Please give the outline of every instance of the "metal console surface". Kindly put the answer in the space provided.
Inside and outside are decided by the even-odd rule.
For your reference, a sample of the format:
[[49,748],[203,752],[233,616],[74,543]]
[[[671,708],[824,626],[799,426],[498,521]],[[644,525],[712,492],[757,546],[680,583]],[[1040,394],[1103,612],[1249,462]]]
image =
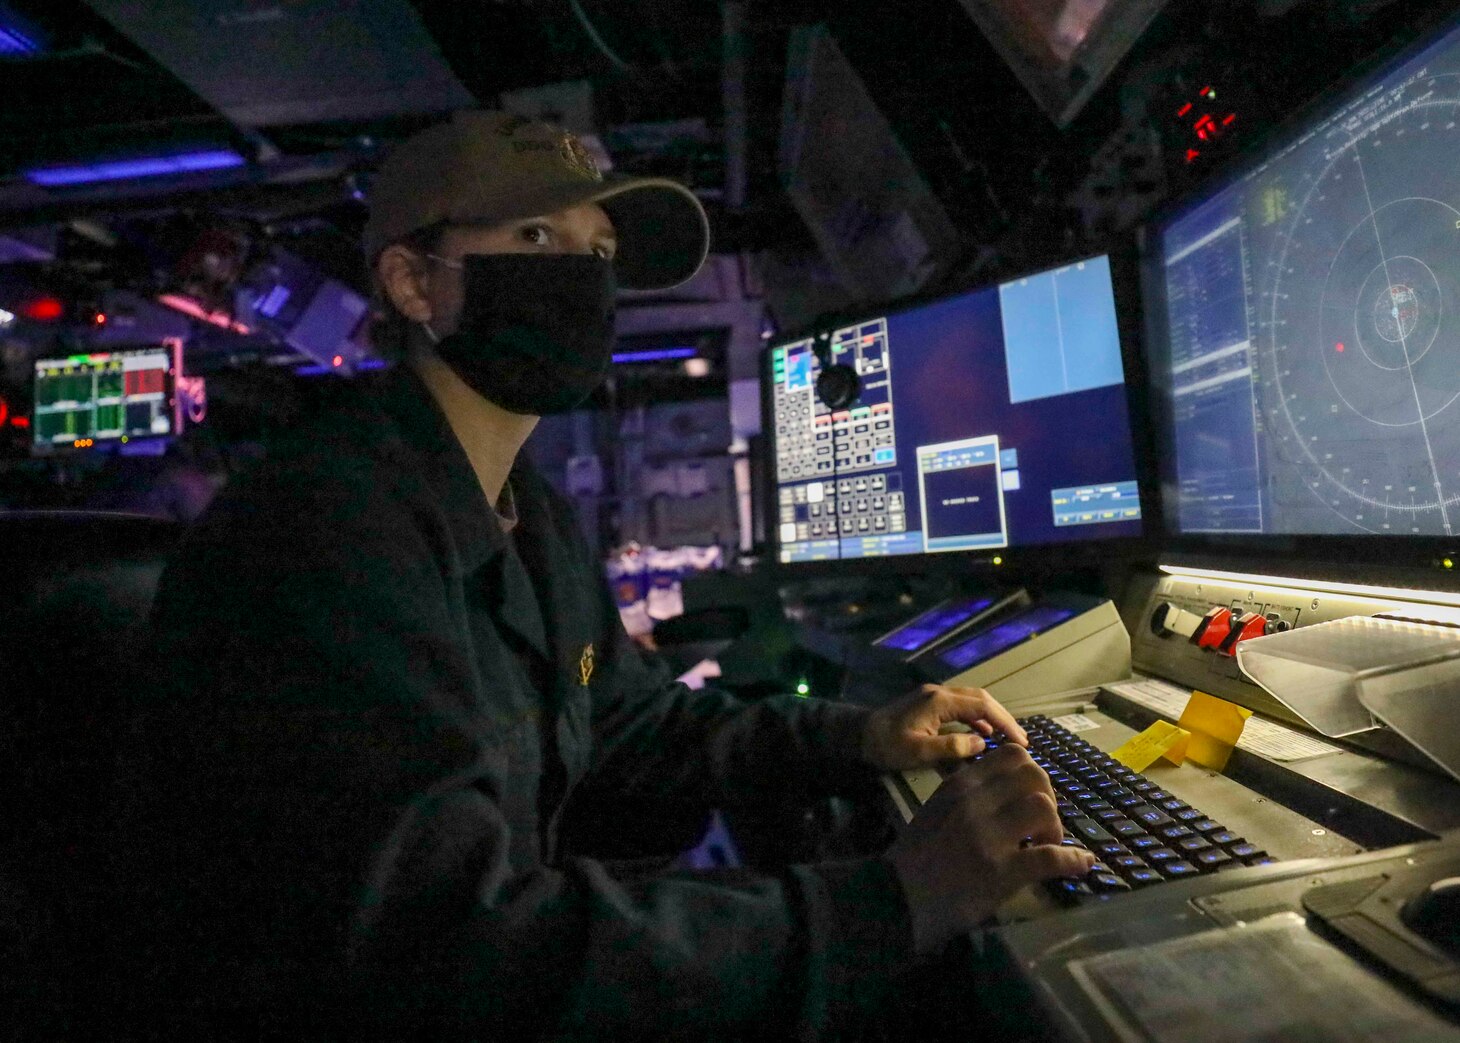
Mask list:
[[[1402,1035],[1391,1019],[1389,1035],[1355,1034],[1347,1038],[1460,1040],[1459,1009],[1435,997],[1460,998],[1460,959],[1406,927],[1397,914],[1403,903],[1436,880],[1460,874],[1460,833],[1446,838],[1335,859],[1310,859],[1237,870],[1175,882],[1052,917],[1007,924],[975,937],[975,979],[998,987],[998,1000],[986,1009],[1001,1025],[990,1027],[990,1039],[1073,1041],[1196,1039],[1337,1039],[1325,1033],[1301,1035],[1305,1017],[1327,1018],[1318,1005],[1346,1000],[1346,996],[1280,995],[1281,1015],[1249,1001],[1263,967],[1257,958],[1273,952],[1280,937],[1304,946],[1307,959],[1353,991],[1371,994],[1389,1019],[1415,1018],[1421,1034]],[[1111,985],[1133,972],[1164,974],[1170,987],[1183,989],[1165,1008],[1142,986],[1123,991]],[[1191,988],[1193,967],[1208,969],[1203,988]],[[1271,1017],[1289,1018],[1276,1036]],[[1242,934],[1260,926],[1272,935]],[[1172,1024],[1171,1010],[1181,1010],[1181,1022]]]

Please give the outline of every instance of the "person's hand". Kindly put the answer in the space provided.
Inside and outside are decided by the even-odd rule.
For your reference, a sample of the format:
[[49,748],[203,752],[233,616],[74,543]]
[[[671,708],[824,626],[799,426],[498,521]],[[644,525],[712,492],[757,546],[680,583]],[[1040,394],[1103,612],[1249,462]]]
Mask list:
[[990,916],[1001,902],[1030,883],[1053,878],[1085,875],[1096,859],[1090,851],[1060,845],[1063,833],[1049,777],[1020,746],[1005,745],[947,777],[884,856],[895,869],[912,913],[914,944],[919,954],[932,953],[960,933],[969,932]]
[[[861,754],[869,764],[882,771],[903,770],[929,766],[944,761],[969,758],[985,750],[984,738],[1000,730],[1015,744],[1027,746],[1027,735],[1008,711],[983,689],[950,687],[928,684],[902,698],[876,710],[868,718],[862,734]],[[940,735],[940,727],[951,722],[960,722],[974,730],[964,733]]]

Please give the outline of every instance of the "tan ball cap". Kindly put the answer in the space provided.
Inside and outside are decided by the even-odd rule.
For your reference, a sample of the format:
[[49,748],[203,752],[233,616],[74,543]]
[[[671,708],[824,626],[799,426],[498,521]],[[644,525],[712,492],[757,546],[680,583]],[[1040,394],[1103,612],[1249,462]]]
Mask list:
[[384,247],[406,235],[439,222],[487,225],[549,213],[588,202],[599,203],[612,220],[619,242],[613,265],[619,285],[637,289],[660,289],[680,284],[694,275],[706,257],[709,244],[709,223],[701,204],[687,188],[669,179],[603,175],[580,141],[562,128],[497,111],[463,110],[446,122],[412,135],[387,157],[375,178],[364,236],[366,257],[372,263]]

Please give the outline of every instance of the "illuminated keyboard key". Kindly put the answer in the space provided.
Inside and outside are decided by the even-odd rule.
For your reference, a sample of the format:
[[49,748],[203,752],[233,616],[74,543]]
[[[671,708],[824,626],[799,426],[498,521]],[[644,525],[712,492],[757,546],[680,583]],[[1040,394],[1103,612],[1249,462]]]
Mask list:
[[1130,885],[1120,877],[1112,873],[1092,873],[1086,878],[1092,889],[1098,892],[1117,892],[1130,890]]
[[1090,818],[1074,818],[1067,823],[1067,828],[1077,836],[1089,843],[1096,843],[1112,839],[1111,834],[1104,829],[1100,824]]
[[1058,897],[1070,901],[1076,901],[1081,898],[1093,894],[1091,888],[1081,880],[1065,879],[1055,880],[1050,886]]
[[1158,871],[1148,868],[1141,868],[1130,871],[1126,876],[1127,881],[1134,886],[1144,886],[1159,882],[1165,879]]
[[1144,824],[1148,829],[1152,829],[1171,825],[1173,821],[1164,811],[1146,804],[1142,804],[1127,810],[1129,817]]
[[1195,857],[1196,865],[1205,870],[1215,870],[1234,864],[1231,856],[1219,848],[1211,848],[1198,852]]
[[1182,860],[1163,863],[1160,868],[1162,873],[1171,879],[1193,876],[1198,874],[1199,870],[1189,862]]

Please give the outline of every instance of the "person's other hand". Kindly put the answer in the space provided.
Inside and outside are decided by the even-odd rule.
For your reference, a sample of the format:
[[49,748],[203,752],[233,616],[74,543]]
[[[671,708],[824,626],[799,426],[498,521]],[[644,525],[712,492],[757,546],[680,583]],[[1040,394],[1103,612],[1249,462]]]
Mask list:
[[1060,846],[1063,833],[1049,777],[1020,746],[1005,745],[947,777],[884,856],[898,874],[912,914],[914,943],[919,954],[933,953],[956,935],[972,930],[989,917],[1001,902],[1029,884],[1051,878],[1083,876],[1095,862],[1094,854],[1081,848]]
[[[1008,711],[983,689],[950,687],[929,684],[873,712],[868,718],[862,734],[861,753],[866,761],[881,771],[903,770],[930,766],[940,762],[971,757],[985,750],[984,738],[1000,730],[1015,744],[1027,746],[1027,735]],[[973,730],[965,733],[941,734],[939,729],[951,722],[960,722]]]

